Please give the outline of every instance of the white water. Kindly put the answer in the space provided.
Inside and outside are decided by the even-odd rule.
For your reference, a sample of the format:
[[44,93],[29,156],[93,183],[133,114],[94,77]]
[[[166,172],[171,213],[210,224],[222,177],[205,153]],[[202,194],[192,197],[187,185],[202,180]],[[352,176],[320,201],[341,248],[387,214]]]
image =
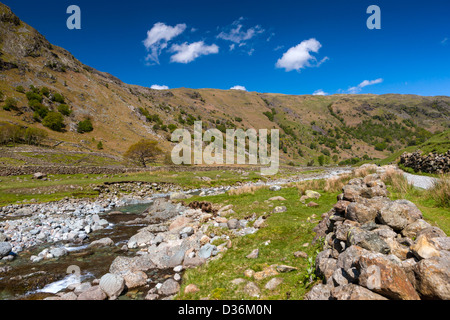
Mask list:
[[86,273],[85,275],[81,275],[81,276],[74,274],[69,275],[67,276],[63,279],[49,284],[42,289],[40,289],[34,292],[35,293],[47,293],[54,294],[58,293],[63,290],[64,290],[69,286],[74,284],[78,284],[82,283],[84,279],[90,278],[94,275],[90,273]]

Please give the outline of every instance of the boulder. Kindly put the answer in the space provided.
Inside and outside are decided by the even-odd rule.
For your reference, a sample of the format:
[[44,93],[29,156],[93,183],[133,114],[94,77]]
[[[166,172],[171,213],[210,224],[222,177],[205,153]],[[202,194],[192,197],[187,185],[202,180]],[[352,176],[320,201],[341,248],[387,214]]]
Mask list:
[[435,299],[450,300],[450,260],[448,256],[443,257],[434,257],[430,259],[425,259],[416,264],[414,271],[417,281],[416,287],[423,298],[430,299]]
[[387,225],[396,231],[400,232],[408,226],[418,220],[423,218],[423,216],[419,209],[411,202],[407,200],[398,200],[393,202],[389,205],[381,209],[378,218],[382,223]]
[[282,284],[284,280],[281,278],[273,278],[265,285],[265,289],[272,291],[276,289],[278,286]]
[[346,218],[353,221],[356,221],[362,224],[369,222],[374,221],[377,216],[378,212],[376,209],[370,206],[366,206],[365,204],[357,202],[353,202],[348,205],[346,212]]
[[402,230],[401,234],[405,237],[407,237],[411,239],[417,238],[417,234],[421,231],[423,230],[431,227],[431,225],[422,219],[418,219],[418,220],[410,224],[404,229]]
[[0,257],[2,257],[6,256],[11,252],[12,248],[11,244],[7,242],[0,242]]
[[181,216],[177,218],[170,224],[169,229],[169,231],[173,231],[182,229],[192,222],[192,219],[184,216]]
[[145,286],[147,284],[147,280],[148,278],[147,274],[141,271],[137,271],[131,272],[131,271],[123,275],[124,281],[125,279],[125,284],[128,289],[132,289]]
[[135,235],[130,238],[127,245],[129,249],[134,249],[148,245],[149,245],[154,238],[153,234],[147,231],[142,231]]
[[411,246],[411,250],[415,256],[419,259],[428,259],[434,257],[439,257],[440,255],[439,251],[434,247],[434,245],[429,242],[426,236],[427,235],[421,235],[414,244],[415,245]]
[[272,212],[273,213],[283,213],[287,211],[287,208],[284,206],[277,206],[277,208],[276,206]]
[[147,271],[156,268],[156,266],[152,259],[150,255],[144,255],[142,256],[130,257],[126,257],[120,256],[115,259],[111,265],[109,271],[114,274],[119,275],[123,275],[129,272],[140,271]]
[[305,192],[305,196],[309,197],[307,198],[310,199],[319,199],[321,196],[321,194],[315,191],[310,190],[306,190]]
[[185,287],[184,292],[186,294],[193,294],[198,292],[201,290],[194,284],[190,284]]
[[123,277],[115,274],[109,273],[105,275],[100,279],[100,287],[103,291],[108,296],[109,300],[116,300],[120,295],[123,291],[125,287],[125,281]]
[[362,300],[366,301],[379,300],[386,300],[388,299],[363,287],[358,285],[352,284],[347,284],[342,286],[339,286],[331,290],[331,298],[338,300]]
[[253,282],[248,282],[243,289],[244,294],[245,294],[251,297],[256,297],[257,299],[260,295],[260,290],[258,286]]
[[104,291],[99,287],[101,286],[93,286],[87,290],[83,292],[78,296],[77,300],[106,300],[107,296]]
[[180,289],[180,286],[178,282],[173,279],[169,278],[171,279],[166,280],[159,289],[158,292],[158,294],[162,295],[167,296],[173,295],[178,293]]
[[400,265],[396,264],[387,256],[377,253],[368,253],[361,256],[358,263],[358,268],[360,272],[359,284],[377,293],[394,300],[420,300],[420,297],[409,280],[406,274]]
[[312,288],[305,296],[305,300],[331,300],[331,290],[334,286],[327,284],[328,285],[322,284],[318,284]]
[[89,246],[91,248],[109,247],[113,246],[114,245],[114,241],[112,239],[108,238],[102,238],[104,239],[97,240],[92,242]]

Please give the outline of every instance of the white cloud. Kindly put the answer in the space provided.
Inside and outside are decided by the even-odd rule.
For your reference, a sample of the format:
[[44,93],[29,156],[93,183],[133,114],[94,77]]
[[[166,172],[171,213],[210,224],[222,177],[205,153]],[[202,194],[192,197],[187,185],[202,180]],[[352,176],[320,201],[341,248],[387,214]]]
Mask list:
[[186,42],[180,45],[176,44],[172,45],[171,52],[177,52],[171,58],[171,62],[184,63],[188,63],[193,61],[197,58],[203,55],[216,54],[219,52],[219,48],[216,44],[209,45],[205,45],[203,41],[193,43],[189,44]]
[[358,85],[359,86],[349,88],[348,91],[348,93],[352,94],[356,94],[362,91],[363,88],[368,86],[382,83],[384,80],[381,78],[374,80],[365,80]]
[[169,90],[169,87],[164,85],[160,86],[162,85],[155,85],[157,84],[153,85],[152,84],[151,89],[158,90]]
[[229,50],[232,51],[235,49],[235,44],[234,43],[229,46]]
[[236,86],[235,86],[229,89],[232,90],[247,91],[247,89],[243,86],[238,85]]
[[328,60],[328,56],[324,58],[318,63],[316,57],[312,56],[310,52],[317,53],[322,46],[319,41],[313,38],[310,39],[302,41],[301,43],[296,46],[291,48],[286,52],[283,55],[277,62],[276,65],[277,68],[284,68],[287,72],[295,70],[298,71],[306,67],[319,66],[323,63]]
[[240,44],[246,41],[251,39],[257,35],[266,32],[261,26],[257,25],[246,30],[245,31],[241,22],[245,19],[242,17],[232,23],[232,25],[227,28],[227,31],[223,31],[216,37],[218,38],[236,43],[236,44]]
[[321,89],[318,90],[316,90],[313,94],[313,95],[318,96],[324,96],[329,95]]
[[150,52],[146,58],[146,61],[152,61],[155,63],[159,64],[159,56],[162,50],[168,47],[168,42],[179,35],[184,32],[186,28],[186,24],[178,24],[173,27],[160,22],[153,25],[151,30],[147,31],[147,38],[143,42],[144,45],[149,52]]
[[448,38],[446,38],[448,37],[444,38],[441,42],[442,45],[446,45],[448,42]]

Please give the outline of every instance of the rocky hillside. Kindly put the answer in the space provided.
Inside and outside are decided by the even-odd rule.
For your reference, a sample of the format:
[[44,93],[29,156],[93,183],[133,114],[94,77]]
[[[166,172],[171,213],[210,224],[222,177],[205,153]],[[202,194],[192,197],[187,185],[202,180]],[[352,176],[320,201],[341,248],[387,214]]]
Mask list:
[[[177,128],[186,127],[193,131],[193,121],[202,119],[205,129],[216,128],[223,131],[227,128],[278,128],[281,133],[282,162],[305,165],[312,160],[317,164],[338,163],[342,161],[353,162],[363,158],[384,158],[406,146],[423,143],[434,133],[448,129],[450,122],[450,97],[424,97],[409,95],[357,95],[301,96],[208,89],[178,89],[158,91],[143,87],[125,84],[118,78],[85,65],[67,51],[51,44],[37,31],[23,22],[5,5],[0,4],[0,99],[3,106],[0,110],[0,128],[6,123],[46,130],[48,134],[44,144],[67,150],[99,151],[101,142],[102,152],[117,156],[122,155],[130,145],[143,137],[158,140],[165,150],[170,150],[170,132]],[[46,118],[50,114],[63,124],[58,125]],[[79,126],[85,119],[90,119],[91,126]]]

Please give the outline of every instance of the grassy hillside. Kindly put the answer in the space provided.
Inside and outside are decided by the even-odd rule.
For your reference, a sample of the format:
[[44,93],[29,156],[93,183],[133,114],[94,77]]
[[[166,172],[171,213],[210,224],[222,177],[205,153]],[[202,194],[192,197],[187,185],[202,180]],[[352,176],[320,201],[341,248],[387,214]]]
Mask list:
[[[10,123],[25,128],[38,128],[48,133],[42,144],[69,151],[98,152],[98,146],[101,141],[102,152],[120,158],[130,145],[143,138],[154,139],[167,151],[171,149],[171,132],[176,128],[187,128],[192,131],[194,121],[203,120],[204,129],[215,128],[224,131],[228,128],[281,129],[281,162],[298,165],[315,164],[334,164],[350,159],[383,159],[408,146],[423,143],[437,131],[447,130],[450,126],[450,97],[423,97],[411,95],[356,95],[302,96],[209,89],[187,89],[183,88],[159,91],[124,83],[112,75],[98,71],[80,62],[67,51],[51,44],[33,28],[22,22],[5,6],[0,3],[0,68],[2,81],[0,81],[0,124]],[[80,123],[88,119],[92,125],[92,130],[80,130]],[[3,144],[11,145],[11,139],[4,139]]]

